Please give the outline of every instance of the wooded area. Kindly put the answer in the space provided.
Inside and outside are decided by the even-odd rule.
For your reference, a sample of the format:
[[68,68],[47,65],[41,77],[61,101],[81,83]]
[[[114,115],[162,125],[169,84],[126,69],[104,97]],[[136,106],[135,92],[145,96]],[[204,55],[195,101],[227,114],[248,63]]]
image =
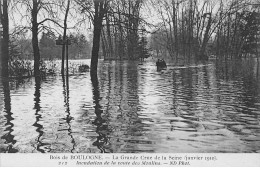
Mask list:
[[[155,42],[152,46],[159,53],[164,47],[168,51],[169,55],[177,58],[185,56],[189,59],[195,55],[197,58],[202,59],[209,55],[216,55],[222,58],[231,57],[242,57],[242,55],[251,54],[258,54],[257,43],[259,46],[259,2],[255,1],[246,1],[242,0],[230,1],[198,1],[194,0],[190,1],[168,1],[166,0],[162,3],[158,1],[154,1],[154,5],[158,7],[157,9],[162,19],[162,29],[157,33],[152,36],[153,42]],[[165,39],[168,41],[160,41]]]

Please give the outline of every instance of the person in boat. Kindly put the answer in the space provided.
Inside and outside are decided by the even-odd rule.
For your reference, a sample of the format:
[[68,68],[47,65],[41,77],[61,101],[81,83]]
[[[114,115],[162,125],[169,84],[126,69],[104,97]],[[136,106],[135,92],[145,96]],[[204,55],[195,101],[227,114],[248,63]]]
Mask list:
[[156,63],[156,66],[159,67],[167,67],[166,64],[166,62],[162,59],[158,59]]

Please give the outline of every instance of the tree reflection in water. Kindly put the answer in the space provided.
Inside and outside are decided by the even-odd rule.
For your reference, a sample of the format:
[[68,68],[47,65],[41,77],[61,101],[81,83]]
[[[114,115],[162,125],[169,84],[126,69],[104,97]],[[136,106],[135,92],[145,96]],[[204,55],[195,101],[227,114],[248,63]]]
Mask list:
[[105,148],[104,146],[108,143],[108,139],[107,134],[109,133],[108,129],[108,125],[106,124],[106,120],[102,118],[102,114],[103,112],[102,107],[99,102],[100,102],[101,98],[100,95],[98,78],[96,76],[91,78],[92,85],[93,91],[93,98],[94,108],[96,116],[96,118],[93,123],[93,124],[97,126],[96,131],[96,132],[98,135],[97,140],[92,144],[95,146],[102,152],[100,153],[108,153]]
[[67,114],[65,118],[62,119],[65,120],[68,126],[68,135],[70,136],[71,140],[72,147],[70,151],[72,153],[74,152],[75,148],[76,145],[75,140],[72,134],[73,133],[71,127],[71,121],[73,120],[73,116],[72,118],[70,111],[69,94],[69,76],[67,73],[66,77],[66,81],[65,78],[65,76],[62,76],[63,86],[64,101],[66,109],[66,112]]
[[42,121],[41,107],[41,87],[42,81],[41,77],[35,77],[35,85],[34,102],[34,107],[36,119],[35,123],[32,125],[36,127],[36,132],[40,133],[36,139],[37,144],[36,145],[36,150],[42,153],[50,152],[51,151],[50,146],[51,148],[51,144],[49,143],[43,142],[42,140],[44,133],[43,129],[44,129],[43,125],[39,123]]
[[91,153],[97,152],[108,153],[139,153],[143,152],[147,153],[154,152],[158,153],[175,152],[259,152],[258,140],[259,136],[259,92],[259,63],[246,61],[239,61],[235,64],[229,63],[228,68],[225,64],[217,63],[205,65],[197,65],[193,67],[178,67],[172,66],[172,70],[159,72],[148,62],[140,66],[133,62],[127,62],[105,61],[100,69],[99,77],[89,81],[89,74],[76,76],[48,78],[44,80],[38,79],[31,79],[22,83],[15,80],[11,82],[1,78],[0,83],[0,111],[1,127],[0,152],[18,152],[27,153],[37,152],[68,153],[72,152]]
[[41,78],[39,77],[35,77],[35,85],[34,102],[34,107],[36,119],[35,123],[32,125],[36,127],[36,132],[40,133],[36,140],[37,142],[36,150],[42,153],[45,153],[45,150],[42,148],[45,146],[50,144],[44,143],[41,141],[41,137],[42,137],[44,132],[43,131],[43,127],[39,122],[41,121],[42,117],[42,115],[40,113],[41,108],[40,103],[41,99],[40,101],[41,92],[40,94],[41,84]]
[[6,117],[6,125],[5,123],[6,129],[4,130],[8,133],[6,133],[0,138],[5,140],[5,144],[9,145],[6,147],[8,148],[2,149],[4,150],[0,152],[12,153],[15,153],[19,151],[13,147],[16,142],[15,138],[14,140],[14,135],[12,135],[14,125],[11,121],[15,119],[12,117],[13,113],[11,111],[11,99],[10,95],[9,80],[8,78],[3,78],[2,81],[3,85],[4,97],[4,112],[7,114],[3,115]]

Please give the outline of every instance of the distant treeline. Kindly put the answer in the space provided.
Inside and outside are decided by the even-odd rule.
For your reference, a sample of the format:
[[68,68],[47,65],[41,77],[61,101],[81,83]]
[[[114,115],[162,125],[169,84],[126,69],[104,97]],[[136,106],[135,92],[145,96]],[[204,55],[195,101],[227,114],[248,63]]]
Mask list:
[[[42,33],[39,40],[39,44],[41,57],[44,60],[48,59],[49,60],[57,59],[61,59],[61,52],[62,48],[60,45],[56,45],[56,41],[59,37],[56,36],[53,32],[49,31]],[[91,44],[86,38],[83,34],[71,34],[67,37],[71,40],[71,45],[69,45],[69,59],[86,59],[91,58]],[[32,43],[31,45],[32,40],[31,39],[27,39],[23,37],[13,36],[11,36],[10,39],[9,49],[10,53],[10,58],[13,59],[17,58],[22,59],[33,59],[33,54]]]

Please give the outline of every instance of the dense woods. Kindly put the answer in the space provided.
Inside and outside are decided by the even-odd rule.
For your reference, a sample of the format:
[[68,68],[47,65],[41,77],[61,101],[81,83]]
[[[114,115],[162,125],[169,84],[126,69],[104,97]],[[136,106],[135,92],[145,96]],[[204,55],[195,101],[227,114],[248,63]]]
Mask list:
[[157,11],[161,19],[160,28],[156,33],[151,36],[151,45],[158,53],[165,52],[171,57],[178,59],[181,58],[189,59],[195,57],[198,59],[203,59],[209,55],[216,55],[222,58],[231,57],[240,57],[247,54],[257,54],[257,47],[259,36],[259,2],[255,1],[238,0],[226,1],[203,1],[193,0],[189,1],[171,0],[173,1],[165,0],[161,1],[152,1],[154,7]]
[[[57,1],[51,0],[13,0],[15,1],[0,0],[0,6],[2,35],[2,53],[1,57],[3,70],[8,71],[8,60],[19,57],[21,59],[30,59],[33,55],[34,63],[34,75],[40,75],[40,59],[62,59],[61,71],[63,74],[64,70],[65,50],[66,42],[72,42],[68,53],[69,59],[82,59],[91,58],[91,70],[95,76],[99,60],[101,57],[108,60],[142,60],[151,56],[159,58],[166,58],[176,60],[180,59],[189,61],[194,60],[207,60],[209,56],[213,55],[221,59],[225,59],[247,57],[253,57],[259,55],[259,37],[260,3],[258,0],[231,0],[227,1],[221,0],[217,1],[203,0],[95,0],[69,0],[65,1],[61,0]],[[55,44],[57,38],[62,39],[62,47]],[[11,17],[12,22],[9,22]]]

